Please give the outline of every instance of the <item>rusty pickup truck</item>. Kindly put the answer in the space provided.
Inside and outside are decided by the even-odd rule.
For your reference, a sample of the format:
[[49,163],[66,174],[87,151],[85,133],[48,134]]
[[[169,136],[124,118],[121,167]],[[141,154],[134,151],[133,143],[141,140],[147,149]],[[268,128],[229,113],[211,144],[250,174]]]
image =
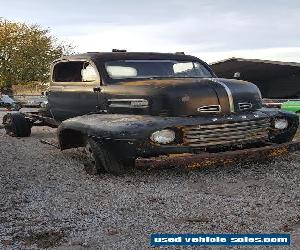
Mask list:
[[58,141],[61,150],[79,147],[84,147],[94,173],[107,172],[114,174],[121,174],[127,172],[134,166],[169,166],[178,165],[189,168],[250,159],[273,157],[293,151],[299,150],[299,142],[292,141],[299,124],[299,119],[297,115],[277,109],[263,108],[260,92],[256,85],[246,81],[218,78],[209,66],[197,57],[185,55],[184,53],[137,53],[115,50],[111,52],[96,52],[62,57],[52,63],[51,72],[50,87],[46,94],[48,100],[43,109],[35,113],[12,112],[5,116],[3,122],[8,134],[14,136],[25,137],[30,135],[32,126],[45,125],[57,127]]

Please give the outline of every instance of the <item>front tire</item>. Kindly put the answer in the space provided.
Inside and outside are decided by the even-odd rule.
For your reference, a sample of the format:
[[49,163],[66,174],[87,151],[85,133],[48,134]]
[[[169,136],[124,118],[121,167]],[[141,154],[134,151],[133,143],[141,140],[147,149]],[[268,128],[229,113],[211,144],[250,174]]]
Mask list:
[[106,172],[115,175],[121,175],[127,173],[132,167],[132,162],[126,162],[119,159],[102,144],[104,143],[96,142],[93,138],[89,138],[86,145],[85,150],[88,156],[89,160],[89,168],[87,172],[91,173],[92,174],[97,174]]
[[10,113],[6,114],[3,118],[3,124],[7,134],[13,137],[29,137],[31,134],[31,126],[27,120],[26,119],[24,115],[18,112],[14,112],[16,113]]

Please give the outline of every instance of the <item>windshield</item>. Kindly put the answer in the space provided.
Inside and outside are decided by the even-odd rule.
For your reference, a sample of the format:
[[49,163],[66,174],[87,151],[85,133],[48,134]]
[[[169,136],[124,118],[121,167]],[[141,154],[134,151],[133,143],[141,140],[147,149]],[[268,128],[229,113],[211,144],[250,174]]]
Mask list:
[[165,60],[122,60],[118,61],[105,62],[105,66],[106,70],[110,78],[115,79],[157,78],[171,78],[178,77],[180,78],[197,77],[203,78],[208,77],[212,77],[212,75],[208,69],[203,65],[199,62],[193,61],[187,61]]

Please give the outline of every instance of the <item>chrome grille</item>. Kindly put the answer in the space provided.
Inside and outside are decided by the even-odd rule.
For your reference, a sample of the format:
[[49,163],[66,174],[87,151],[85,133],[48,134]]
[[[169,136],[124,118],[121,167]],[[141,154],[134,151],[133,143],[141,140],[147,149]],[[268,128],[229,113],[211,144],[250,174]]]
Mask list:
[[203,125],[191,126],[185,127],[184,132],[184,143],[189,146],[196,147],[205,147],[219,145],[226,145],[224,146],[232,145],[243,144],[256,141],[267,140],[270,127],[270,119],[260,119],[262,120],[249,121],[245,121],[241,122],[220,124]]

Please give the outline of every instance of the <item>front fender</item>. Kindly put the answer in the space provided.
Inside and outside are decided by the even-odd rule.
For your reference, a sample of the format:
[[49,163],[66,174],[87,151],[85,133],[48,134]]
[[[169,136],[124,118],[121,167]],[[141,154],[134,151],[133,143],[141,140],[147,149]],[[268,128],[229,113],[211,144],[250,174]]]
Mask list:
[[213,115],[193,117],[165,117],[142,115],[108,114],[93,114],[72,118],[62,122],[58,129],[58,133],[59,143],[62,150],[68,148],[84,146],[85,138],[90,137],[107,142],[108,146],[119,155],[134,155],[134,157],[142,155],[159,155],[173,153],[182,153],[189,152],[192,150],[187,146],[181,145],[176,143],[168,145],[156,145],[150,142],[150,137],[153,132],[159,130],[166,128],[176,128],[180,129],[185,126],[195,125],[222,124],[230,122],[241,122],[247,120],[281,117],[285,117],[292,121],[292,125],[288,132],[289,136],[294,136],[296,130],[298,126],[298,117],[294,114],[277,110],[263,109],[258,111],[239,114],[233,114],[222,116],[213,116]]
[[70,148],[84,146],[87,137],[94,137],[100,140],[111,141],[139,141],[144,140],[154,131],[160,128],[168,126],[172,119],[174,123],[177,118],[168,119],[161,117],[150,116],[132,115],[108,114],[90,114],[69,119],[62,122],[58,128],[58,138],[60,147],[62,150]]

